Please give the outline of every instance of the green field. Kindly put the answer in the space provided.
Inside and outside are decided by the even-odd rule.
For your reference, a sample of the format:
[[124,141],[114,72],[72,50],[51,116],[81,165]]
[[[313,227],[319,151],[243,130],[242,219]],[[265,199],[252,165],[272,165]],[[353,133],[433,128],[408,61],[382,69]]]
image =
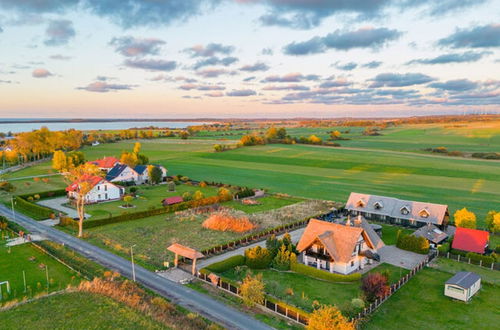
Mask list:
[[409,325],[413,329],[492,329],[498,326],[500,318],[498,307],[500,303],[500,287],[486,283],[482,283],[482,287],[469,303],[454,300],[444,295],[444,284],[453,274],[433,269],[426,268],[418,273],[376,311],[363,328],[368,329],[402,329]]
[[253,213],[265,211],[282,207],[300,202],[303,199],[288,197],[264,196],[266,197],[255,199],[260,204],[256,205],[245,205],[238,201],[231,201],[223,204],[224,206],[243,211],[247,213]]
[[[11,295],[5,292],[6,287],[2,286],[4,298],[1,302],[5,302],[14,299],[21,300],[25,297],[30,298],[36,295],[46,293],[47,289],[46,265],[48,269],[49,281],[49,292],[57,291],[65,289],[69,285],[79,285],[80,277],[65,266],[55,260],[29,244],[24,244],[10,248],[3,246],[0,247],[0,282],[5,281],[9,281],[11,286]],[[26,278],[26,292],[24,291],[23,272],[25,272]]]
[[444,272],[447,272],[451,274],[454,274],[460,271],[469,271],[474,272],[481,276],[481,281],[497,285],[500,285],[500,271],[493,270],[475,265],[469,264],[466,262],[460,262],[450,259],[441,257],[432,262],[432,266]]
[[46,297],[8,310],[0,312],[0,321],[2,329],[108,329],[168,329],[165,326],[146,316],[139,312],[132,309],[109,298],[94,294],[77,292]]

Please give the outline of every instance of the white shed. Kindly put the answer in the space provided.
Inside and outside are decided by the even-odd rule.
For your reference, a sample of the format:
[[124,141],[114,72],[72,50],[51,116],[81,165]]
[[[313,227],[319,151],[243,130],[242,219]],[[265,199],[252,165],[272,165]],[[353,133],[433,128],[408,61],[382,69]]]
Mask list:
[[449,297],[467,302],[480,289],[481,285],[481,280],[480,276],[472,272],[458,272],[451,278],[445,283],[445,287],[444,294]]

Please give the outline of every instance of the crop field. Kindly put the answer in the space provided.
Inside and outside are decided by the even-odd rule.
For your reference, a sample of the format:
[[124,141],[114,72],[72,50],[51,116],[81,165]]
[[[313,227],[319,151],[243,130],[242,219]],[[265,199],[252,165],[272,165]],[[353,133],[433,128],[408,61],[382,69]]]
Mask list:
[[0,312],[0,317],[2,328],[7,329],[95,329],[166,329],[166,327],[160,324],[151,318],[143,315],[139,312],[132,309],[109,298],[94,294],[77,292],[73,292],[47,297],[22,305],[13,308],[9,310]]
[[[2,286],[3,300],[0,300],[0,304],[13,299],[21,300],[25,297],[30,298],[39,294],[47,293],[47,280],[46,265],[48,269],[49,283],[48,292],[58,291],[64,289],[69,285],[79,285],[80,277],[65,266],[48,256],[29,244],[25,244],[9,248],[4,246],[0,246],[0,282],[9,281],[11,288],[11,293],[7,295],[5,285]],[[26,293],[24,289],[23,271],[25,272],[26,280]]]
[[379,307],[367,323],[362,328],[367,329],[401,329],[403,325],[410,325],[415,329],[428,329],[430,323],[433,329],[482,329],[494,329],[498,324],[499,314],[498,307],[500,303],[500,287],[495,285],[483,282],[480,291],[467,303],[444,296],[444,284],[453,274],[434,269],[425,268],[416,275],[387,301]]

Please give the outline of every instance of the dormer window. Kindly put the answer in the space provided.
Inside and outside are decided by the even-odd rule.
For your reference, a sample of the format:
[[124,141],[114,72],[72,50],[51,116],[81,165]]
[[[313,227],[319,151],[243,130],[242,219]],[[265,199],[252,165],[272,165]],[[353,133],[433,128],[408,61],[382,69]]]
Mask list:
[[383,208],[383,204],[380,202],[375,202],[374,204],[374,208],[377,210],[379,210]]
[[422,209],[419,213],[419,216],[423,218],[428,218],[430,215],[428,211],[426,209]]
[[401,214],[406,215],[408,215],[410,213],[410,209],[406,206],[405,206],[401,208]]
[[363,207],[365,206],[365,202],[363,200],[359,200],[356,204],[357,207]]

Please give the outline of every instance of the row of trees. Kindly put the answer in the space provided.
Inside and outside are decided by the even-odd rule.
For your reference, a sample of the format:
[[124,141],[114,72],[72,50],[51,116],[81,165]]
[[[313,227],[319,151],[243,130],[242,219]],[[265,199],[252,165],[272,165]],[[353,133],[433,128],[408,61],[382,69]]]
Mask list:
[[[455,226],[459,227],[475,229],[477,227],[476,220],[476,215],[472,212],[466,209],[468,208],[462,208],[464,209],[457,210],[454,214],[454,222]],[[500,212],[492,210],[487,213],[485,221],[486,223],[486,229],[494,233],[500,233]]]

